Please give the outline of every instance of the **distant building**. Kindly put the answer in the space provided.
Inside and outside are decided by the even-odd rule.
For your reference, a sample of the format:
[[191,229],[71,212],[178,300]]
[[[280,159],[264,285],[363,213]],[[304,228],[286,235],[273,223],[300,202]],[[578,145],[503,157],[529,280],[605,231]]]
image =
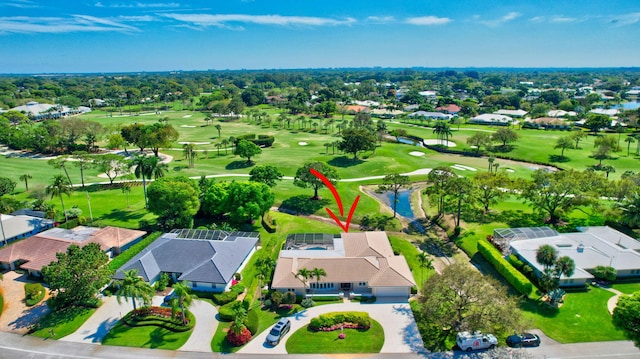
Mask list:
[[529,112],[522,110],[510,110],[502,109],[495,112],[496,114],[503,115],[520,118],[522,118]]
[[408,115],[409,117],[414,118],[432,119],[439,120],[449,120],[454,116],[452,115],[444,114],[440,112],[417,111]]
[[69,107],[61,105],[47,104],[41,104],[37,102],[30,102],[25,105],[12,108],[11,111],[17,111],[23,113],[33,120],[56,119],[68,116],[74,114],[78,113],[78,110],[69,108]]
[[40,217],[38,213],[33,213],[36,211],[29,211],[23,210],[18,212],[14,212],[12,215],[0,214],[0,225],[1,229],[0,234],[0,245],[4,246],[16,240],[31,236],[48,229],[54,226],[54,220],[44,218],[44,216]]
[[438,111],[445,112],[443,113],[454,115],[458,114],[461,110],[461,107],[455,104],[447,104],[449,105],[441,106],[438,107],[434,110]]
[[468,122],[478,124],[489,125],[508,126],[513,124],[516,122],[510,117],[505,115],[495,114],[481,114],[470,119]]

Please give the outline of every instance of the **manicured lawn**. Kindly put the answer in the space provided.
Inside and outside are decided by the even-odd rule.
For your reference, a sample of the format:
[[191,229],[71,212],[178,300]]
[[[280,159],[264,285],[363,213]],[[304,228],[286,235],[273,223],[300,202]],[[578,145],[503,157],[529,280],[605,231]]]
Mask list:
[[[104,337],[102,344],[105,345],[135,347],[156,349],[175,350],[181,347],[188,339],[193,331],[192,329],[184,332],[175,332],[168,329],[153,325],[130,327],[121,321]],[[188,313],[190,320],[195,321],[195,319],[191,313]]]
[[308,325],[301,328],[291,335],[286,344],[286,349],[289,354],[323,354],[342,353],[346,354],[355,353],[379,353],[384,343],[384,332],[382,327],[376,320],[371,320],[371,328],[367,331],[352,329],[345,329],[346,339],[338,339],[341,330],[329,332],[313,332],[308,329]]
[[592,287],[588,292],[568,293],[561,308],[555,309],[545,304],[532,300],[526,302],[520,307],[523,309],[525,318],[532,320],[535,327],[540,329],[548,336],[562,343],[624,340],[625,336],[622,331],[615,328],[612,323],[611,317],[607,308],[607,302],[614,294],[603,289]]
[[422,268],[417,258],[417,256],[420,252],[408,238],[404,238],[399,235],[389,235],[389,239],[394,252],[398,252],[405,257],[413,275],[414,280],[417,284],[417,288],[422,288],[423,282],[431,276],[435,272],[432,270],[427,270]]
[[[60,339],[74,332],[95,312],[95,308],[72,307],[61,311],[55,311],[51,312],[41,319],[37,325],[36,330],[30,334],[37,337],[43,338]],[[51,335],[52,331],[55,336]]]
[[636,292],[640,291],[640,282],[636,282],[634,283],[622,283],[614,284],[613,283],[612,288],[620,291],[627,294],[632,294]]

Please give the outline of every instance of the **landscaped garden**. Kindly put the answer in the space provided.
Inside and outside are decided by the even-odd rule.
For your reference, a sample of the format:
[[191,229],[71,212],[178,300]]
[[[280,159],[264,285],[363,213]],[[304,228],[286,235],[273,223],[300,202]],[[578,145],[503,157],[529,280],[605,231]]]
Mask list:
[[187,316],[185,320],[179,314],[176,318],[172,313],[171,308],[157,307],[146,307],[127,313],[109,332],[103,340],[102,344],[107,345],[137,347],[156,349],[176,350],[182,346],[188,339],[191,334],[195,321],[194,315],[187,311]]
[[310,324],[301,328],[291,335],[287,341],[286,346],[288,354],[321,354],[344,353],[350,354],[359,353],[379,353],[384,343],[384,332],[382,326],[376,321],[372,319],[364,312],[335,312],[325,314],[311,319]]

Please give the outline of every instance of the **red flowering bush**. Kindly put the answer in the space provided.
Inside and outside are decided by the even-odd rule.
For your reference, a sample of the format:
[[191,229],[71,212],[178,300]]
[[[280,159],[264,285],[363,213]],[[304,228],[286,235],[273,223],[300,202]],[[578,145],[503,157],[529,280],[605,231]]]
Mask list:
[[247,328],[243,328],[240,334],[236,334],[231,330],[228,331],[226,338],[229,343],[234,346],[240,346],[245,344],[250,341],[252,337],[251,333]]

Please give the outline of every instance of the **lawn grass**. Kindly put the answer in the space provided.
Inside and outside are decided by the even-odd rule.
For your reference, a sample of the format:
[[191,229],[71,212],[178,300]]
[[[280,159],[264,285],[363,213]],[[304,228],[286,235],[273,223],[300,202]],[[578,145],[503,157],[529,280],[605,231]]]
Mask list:
[[96,308],[73,307],[58,311],[53,311],[44,316],[37,324],[35,331],[29,334],[41,338],[60,339],[74,332],[95,312]]
[[611,287],[623,293],[628,294],[632,294],[636,292],[640,291],[640,282],[630,282],[626,283],[617,283],[612,285]]
[[417,284],[418,289],[421,289],[423,284],[434,272],[433,270],[426,270],[421,267],[417,257],[420,252],[407,236],[403,236],[394,234],[388,236],[392,247],[393,251],[399,253],[404,256],[413,275],[414,280]]
[[[183,332],[175,332],[165,328],[153,325],[130,327],[120,320],[109,332],[103,340],[102,345],[134,347],[156,349],[175,350],[181,347],[188,339],[192,333],[193,329]],[[194,315],[187,311],[190,320],[195,321]]]
[[338,336],[341,332],[337,330],[330,332],[314,332],[309,330],[307,325],[294,332],[289,338],[286,343],[286,349],[289,354],[331,354],[338,353],[342,354],[365,353],[379,353],[384,343],[384,331],[381,325],[376,321],[372,319],[370,330],[344,329],[346,339],[338,339]]
[[563,306],[558,309],[553,308],[544,303],[533,300],[528,300],[521,305],[524,317],[533,321],[535,327],[540,329],[548,336],[562,343],[590,342],[603,341],[626,340],[623,331],[615,328],[607,308],[607,300],[615,294],[600,288],[591,287],[588,292],[567,293]]

